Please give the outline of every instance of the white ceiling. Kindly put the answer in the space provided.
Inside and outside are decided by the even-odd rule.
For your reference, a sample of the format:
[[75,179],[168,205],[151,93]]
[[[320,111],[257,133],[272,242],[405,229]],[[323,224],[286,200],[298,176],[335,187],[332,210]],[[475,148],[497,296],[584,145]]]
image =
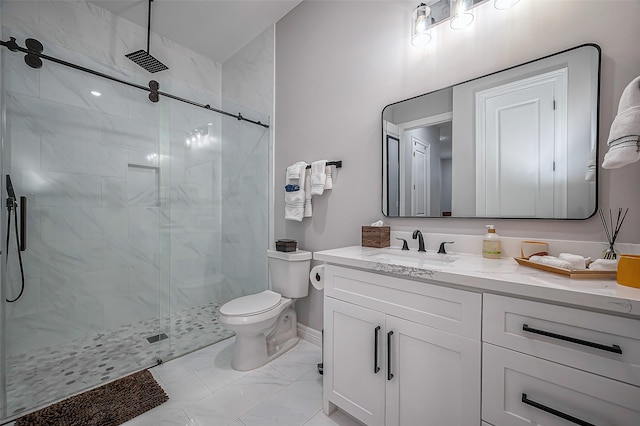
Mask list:
[[[208,57],[220,62],[225,61],[263,31],[283,17],[303,0],[153,0],[152,7],[151,30]],[[88,0],[91,2],[146,28],[147,20],[148,0]]]

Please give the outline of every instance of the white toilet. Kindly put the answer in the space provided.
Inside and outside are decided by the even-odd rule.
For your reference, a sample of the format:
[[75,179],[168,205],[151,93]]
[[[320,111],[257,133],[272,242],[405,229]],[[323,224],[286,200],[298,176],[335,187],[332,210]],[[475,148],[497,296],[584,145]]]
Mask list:
[[223,325],[236,333],[231,365],[234,369],[244,371],[254,369],[263,365],[295,346],[298,342],[297,331],[297,319],[294,307],[294,300],[308,295],[310,263],[313,254],[307,251],[283,252],[272,250],[267,251],[271,290],[266,290],[260,293],[241,297],[225,303],[220,309],[220,320]]

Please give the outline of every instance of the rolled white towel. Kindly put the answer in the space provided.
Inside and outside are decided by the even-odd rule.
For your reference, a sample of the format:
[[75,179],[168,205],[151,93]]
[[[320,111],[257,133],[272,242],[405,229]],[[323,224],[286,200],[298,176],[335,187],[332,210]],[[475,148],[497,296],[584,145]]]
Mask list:
[[307,166],[302,162],[297,162],[287,167],[286,178],[287,180],[294,179],[300,179],[301,175],[301,171],[305,169],[302,168]]
[[311,167],[311,177],[310,181],[311,185],[311,195],[322,195],[324,191],[326,182],[326,166],[327,160],[320,160],[312,162]]
[[574,268],[571,263],[553,256],[531,256],[528,261],[544,264],[550,266],[571,270]]
[[330,190],[333,188],[333,184],[332,171],[331,166],[326,166],[325,170],[326,178],[324,188],[324,190]]
[[602,167],[606,169],[614,169],[640,160],[640,77],[636,77],[624,90],[622,94],[619,102],[617,114],[611,126],[608,141],[609,150],[605,155]]
[[567,261],[571,263],[572,267],[571,269],[582,270],[586,269],[586,263],[587,259],[580,255],[568,253],[560,253],[558,257],[561,260]]
[[609,142],[609,150],[605,155],[602,167],[606,169],[613,169],[622,167],[640,160],[640,136],[625,136],[611,142]]
[[616,271],[617,267],[618,259],[597,259],[589,265],[589,270],[608,271]]
[[623,91],[619,101],[618,110],[610,129],[608,140],[608,144],[622,137],[633,135],[640,135],[640,75],[629,83]]

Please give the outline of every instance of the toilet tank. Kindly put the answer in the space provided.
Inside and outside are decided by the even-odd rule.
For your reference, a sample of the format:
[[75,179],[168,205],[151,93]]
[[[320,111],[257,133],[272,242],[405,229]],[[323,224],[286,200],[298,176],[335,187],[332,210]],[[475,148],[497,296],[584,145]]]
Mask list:
[[271,282],[271,290],[276,292],[285,297],[290,298],[301,298],[308,295],[310,265],[312,256],[311,252],[300,250],[293,252],[282,252],[274,250],[268,250],[268,263]]

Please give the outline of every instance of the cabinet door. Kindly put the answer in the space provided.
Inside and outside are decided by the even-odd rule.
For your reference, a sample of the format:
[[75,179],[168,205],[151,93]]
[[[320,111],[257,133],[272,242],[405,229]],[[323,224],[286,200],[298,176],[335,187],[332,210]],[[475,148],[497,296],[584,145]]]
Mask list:
[[324,297],[324,379],[323,392],[325,411],[329,410],[329,402],[338,405],[341,409],[369,426],[384,425],[385,400],[384,359],[383,347],[384,341],[384,323],[385,317],[382,313],[331,298]]
[[414,425],[435,426],[467,426],[480,424],[481,356],[481,342],[387,315],[386,320],[387,333],[392,333],[389,342],[385,333],[385,344],[390,344],[390,359],[385,364],[389,369],[385,375],[387,383],[387,403],[386,426],[410,426]]

